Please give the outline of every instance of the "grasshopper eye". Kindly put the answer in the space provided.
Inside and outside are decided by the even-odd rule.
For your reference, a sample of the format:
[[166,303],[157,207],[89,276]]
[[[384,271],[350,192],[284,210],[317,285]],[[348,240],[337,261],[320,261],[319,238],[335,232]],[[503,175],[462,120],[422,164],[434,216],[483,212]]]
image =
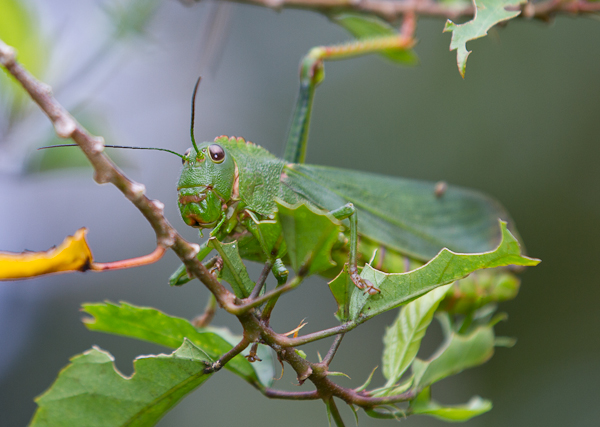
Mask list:
[[191,148],[189,148],[185,151],[184,156],[182,159],[182,164],[186,164],[185,163],[188,159],[191,152]]
[[225,158],[225,154],[224,150],[220,145],[216,144],[211,144],[208,149],[210,156],[211,160],[215,163],[219,163],[223,162]]

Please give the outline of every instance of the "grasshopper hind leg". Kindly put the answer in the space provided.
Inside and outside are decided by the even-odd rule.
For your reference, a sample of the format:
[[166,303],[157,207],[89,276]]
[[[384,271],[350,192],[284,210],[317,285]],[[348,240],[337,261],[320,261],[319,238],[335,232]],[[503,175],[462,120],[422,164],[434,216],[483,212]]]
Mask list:
[[363,289],[371,295],[380,293],[380,289],[378,288],[369,281],[361,277],[358,271],[357,261],[358,243],[358,214],[356,209],[352,203],[348,203],[340,208],[329,212],[332,215],[338,220],[349,219],[350,223],[350,244],[349,253],[348,272],[352,281],[359,289]]

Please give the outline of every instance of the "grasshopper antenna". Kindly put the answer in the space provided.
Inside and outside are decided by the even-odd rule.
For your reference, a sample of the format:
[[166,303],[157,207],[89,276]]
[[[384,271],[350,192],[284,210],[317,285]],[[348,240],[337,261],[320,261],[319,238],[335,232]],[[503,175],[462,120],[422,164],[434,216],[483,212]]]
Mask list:
[[[162,151],[170,153],[175,155],[185,160],[185,156],[171,150],[161,148],[147,147],[124,146],[114,145],[106,145],[103,147],[108,148],[130,149],[145,150],[151,150]],[[54,145],[41,147],[36,150],[61,147],[66,147],[79,146],[76,144],[61,144],[59,145]]]
[[192,97],[191,110],[191,121],[190,132],[192,144],[197,153],[199,152],[196,143],[194,135],[194,131],[195,109],[195,104],[196,96],[199,85],[201,81],[201,75],[197,80],[197,81],[195,85]]

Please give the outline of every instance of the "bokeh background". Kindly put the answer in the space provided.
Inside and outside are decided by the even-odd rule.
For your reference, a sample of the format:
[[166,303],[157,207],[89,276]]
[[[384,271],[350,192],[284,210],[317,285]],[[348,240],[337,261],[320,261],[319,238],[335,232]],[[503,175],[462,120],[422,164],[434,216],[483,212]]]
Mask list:
[[[518,20],[471,44],[466,80],[460,79],[442,20],[421,19],[417,31],[420,66],[404,69],[375,56],[326,64],[326,79],[317,92],[307,162],[474,187],[498,197],[513,215],[530,255],[543,259],[543,263],[525,272],[519,298],[501,306],[511,317],[495,329],[500,334],[519,338],[514,349],[499,348],[489,363],[436,384],[434,398],[445,403],[462,403],[475,393],[495,402],[493,411],[466,423],[470,426],[597,426],[600,419],[600,325],[598,268],[600,228],[600,119],[600,22],[594,19],[561,17],[551,24]],[[52,85],[65,85],[57,96],[107,138],[107,143],[163,147],[182,152],[189,146],[189,99],[197,75],[204,76],[197,103],[196,139],[209,140],[221,134],[243,136],[280,156],[298,85],[298,61],[312,46],[346,41],[350,36],[318,14],[299,11],[275,11],[235,4],[223,13],[207,2],[189,7],[175,1],[162,1],[143,33],[124,42],[106,43],[112,29],[105,2],[86,0],[27,1],[46,42],[50,65],[44,79]],[[191,318],[201,311],[208,294],[198,282],[171,289],[165,280],[180,263],[172,253],[155,265],[117,272],[64,275],[0,284],[0,426],[23,426],[37,407],[32,399],[47,388],[70,357],[96,345],[114,354],[119,370],[130,375],[134,356],[167,351],[154,345],[88,331],[81,323],[81,303],[108,300],[156,307],[170,314]],[[12,130],[3,129],[0,147],[0,248],[7,251],[46,250],[83,225],[89,228],[88,238],[97,260],[108,261],[146,254],[154,248],[154,234],[140,214],[114,187],[95,185],[90,168],[36,172],[43,161],[34,148],[49,142],[53,131],[36,109]],[[319,402],[269,401],[229,372],[222,371],[163,418],[159,426],[326,425],[325,409]],[[127,174],[146,185],[148,196],[165,202],[167,218],[191,241],[198,236],[178,218],[175,188],[181,160],[161,152],[116,152]],[[347,336],[331,369],[347,373],[352,379],[338,377],[343,386],[358,386],[380,362],[383,330],[396,316],[392,311],[368,322]],[[316,278],[279,302],[272,321],[277,330],[288,331],[306,317],[305,333],[335,325],[335,304],[324,281]],[[411,426],[437,426],[443,423],[423,416],[403,421]],[[275,386],[297,391],[290,368]],[[219,312],[214,322],[241,331],[235,320]],[[361,414],[361,426],[394,425],[395,421],[373,420]],[[311,359],[328,348],[325,342],[305,348]],[[72,84],[68,82],[86,63],[90,64]],[[341,408],[349,426],[353,423],[349,409]],[[437,343],[429,342],[423,350],[425,356]]]

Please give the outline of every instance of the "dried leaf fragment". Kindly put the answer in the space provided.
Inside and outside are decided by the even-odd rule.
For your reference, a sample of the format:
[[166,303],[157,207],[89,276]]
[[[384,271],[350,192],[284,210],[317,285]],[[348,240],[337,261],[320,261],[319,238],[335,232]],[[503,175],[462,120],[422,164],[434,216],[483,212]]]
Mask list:
[[85,227],[77,230],[73,236],[67,236],[61,244],[46,251],[38,252],[24,252],[20,253],[6,252],[0,252],[0,280],[14,280],[23,279],[48,274],[75,271],[85,271],[89,269],[92,264],[93,257],[90,249],[85,239],[87,230]]

